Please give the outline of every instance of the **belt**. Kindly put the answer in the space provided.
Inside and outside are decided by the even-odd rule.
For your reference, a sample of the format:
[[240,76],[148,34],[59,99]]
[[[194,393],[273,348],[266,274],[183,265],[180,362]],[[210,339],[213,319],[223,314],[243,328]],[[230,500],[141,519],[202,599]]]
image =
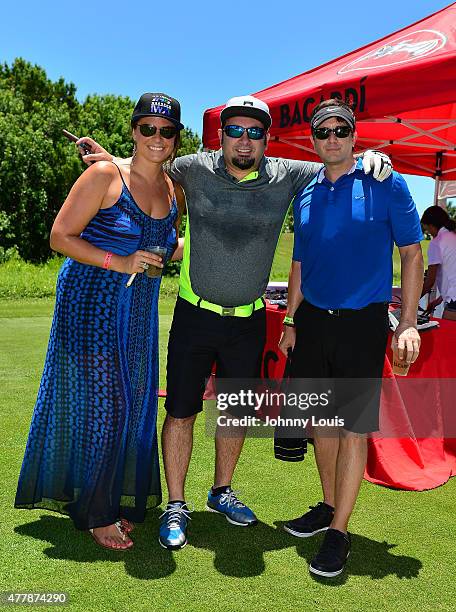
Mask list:
[[378,307],[386,308],[388,304],[387,302],[378,302],[372,303],[360,309],[327,309],[318,307],[305,300],[304,300],[303,304],[313,309],[323,312],[327,313],[331,316],[337,317],[341,317],[353,315],[360,312],[364,312],[368,310],[374,310],[380,308]]
[[179,296],[187,301],[200,308],[211,311],[221,316],[240,317],[250,317],[255,311],[264,307],[265,303],[263,297],[259,298],[254,302],[250,304],[233,307],[225,307],[203,300],[194,294],[187,291],[181,287],[179,289]]

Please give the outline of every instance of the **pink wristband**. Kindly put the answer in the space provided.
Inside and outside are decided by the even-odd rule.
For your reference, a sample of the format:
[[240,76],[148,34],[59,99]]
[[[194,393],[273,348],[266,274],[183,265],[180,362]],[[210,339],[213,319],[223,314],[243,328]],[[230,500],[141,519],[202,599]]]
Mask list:
[[103,265],[103,269],[108,270],[110,266],[113,253],[111,252],[106,252]]

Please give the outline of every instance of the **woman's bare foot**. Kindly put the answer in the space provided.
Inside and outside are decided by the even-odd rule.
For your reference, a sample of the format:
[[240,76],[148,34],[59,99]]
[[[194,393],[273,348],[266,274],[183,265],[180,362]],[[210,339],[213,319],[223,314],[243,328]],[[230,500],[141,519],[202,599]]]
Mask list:
[[108,526],[96,528],[89,530],[96,543],[105,548],[112,550],[127,550],[133,546],[133,542],[125,532],[121,530],[117,523]]

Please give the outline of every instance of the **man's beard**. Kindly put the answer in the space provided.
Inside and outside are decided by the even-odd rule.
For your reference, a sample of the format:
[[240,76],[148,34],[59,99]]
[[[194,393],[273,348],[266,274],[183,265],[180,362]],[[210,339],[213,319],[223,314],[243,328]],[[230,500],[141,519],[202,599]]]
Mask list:
[[256,159],[252,158],[241,158],[236,157],[232,158],[232,165],[242,170],[246,170],[250,168],[254,165]]

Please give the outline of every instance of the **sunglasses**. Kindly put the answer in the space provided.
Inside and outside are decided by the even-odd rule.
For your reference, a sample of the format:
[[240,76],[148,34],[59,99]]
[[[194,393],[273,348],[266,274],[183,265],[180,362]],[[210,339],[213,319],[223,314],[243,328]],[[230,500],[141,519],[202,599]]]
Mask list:
[[166,139],[170,139],[177,135],[177,128],[173,126],[167,126],[158,128],[154,125],[144,124],[140,124],[136,127],[138,127],[141,134],[146,137],[150,137],[155,135],[158,129],[161,136]]
[[346,138],[353,132],[349,126],[338,126],[334,128],[323,127],[321,128],[315,128],[313,131],[313,136],[319,140],[324,140],[328,139],[331,133],[335,135],[338,138]]
[[223,128],[224,133],[228,136],[232,138],[241,138],[245,132],[247,132],[248,138],[254,140],[259,140],[264,138],[265,132],[265,128],[261,127],[251,127],[245,128],[241,126],[235,125],[228,125]]

